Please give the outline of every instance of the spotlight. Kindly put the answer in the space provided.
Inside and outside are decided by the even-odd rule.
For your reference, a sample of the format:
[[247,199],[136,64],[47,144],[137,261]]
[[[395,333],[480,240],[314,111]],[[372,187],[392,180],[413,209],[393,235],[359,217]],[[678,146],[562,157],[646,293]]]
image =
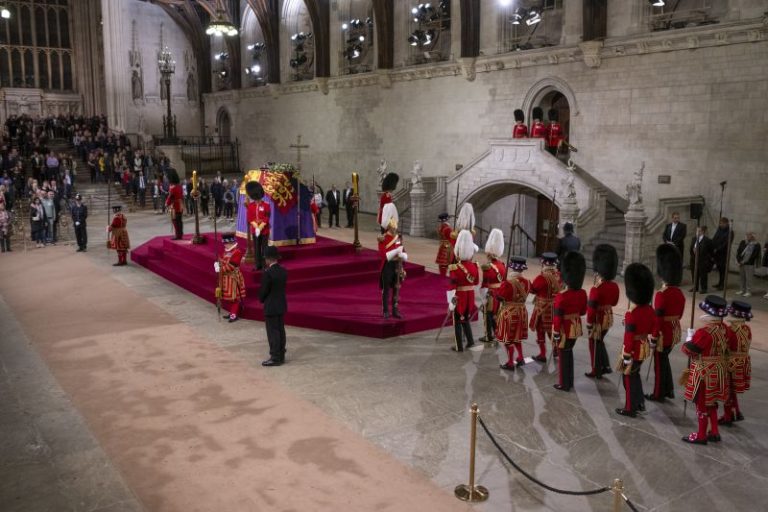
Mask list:
[[248,51],[249,50],[253,50],[255,48],[255,44],[251,44],[247,46]]
[[513,0],[499,0],[499,5],[503,7],[508,7],[511,5],[512,1]]
[[250,69],[253,74],[259,74],[261,71],[261,66],[257,64],[254,64]]
[[665,6],[665,0],[649,0],[650,5],[653,7],[661,7]]
[[10,10],[4,7],[3,7],[1,8],[0,9],[0,18],[6,19],[10,19],[11,15],[11,14]]
[[344,30],[344,31],[348,29],[349,27],[350,26],[346,23],[343,23],[341,26],[342,30]]
[[365,37],[362,35],[360,35],[358,39],[359,39],[360,42],[364,42],[365,41]]
[[415,34],[411,34],[408,38],[408,41],[411,46],[416,46],[419,44],[419,40],[418,36],[414,33]]
[[528,14],[527,10],[523,8],[517,8],[514,12],[510,18],[513,25],[517,25],[521,24],[523,20]]
[[412,14],[418,14],[419,10],[417,7],[415,7],[411,9]]
[[541,16],[539,12],[537,10],[531,9],[526,20],[526,24],[529,26],[539,23],[541,20]]

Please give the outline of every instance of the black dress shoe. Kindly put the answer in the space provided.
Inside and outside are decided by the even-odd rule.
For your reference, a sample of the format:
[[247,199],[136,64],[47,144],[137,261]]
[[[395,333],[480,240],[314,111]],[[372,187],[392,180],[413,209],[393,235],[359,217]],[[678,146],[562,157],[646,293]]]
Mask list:
[[642,404],[637,407],[637,411],[641,412],[645,412],[646,410],[645,406],[646,405]]
[[743,421],[744,419],[743,413],[739,412],[735,415],[734,421]]
[[383,317],[384,319],[388,319],[390,316],[389,312],[388,311],[384,311],[383,313]]
[[609,374],[613,373],[613,369],[609,367],[606,367],[602,369],[602,374]]
[[558,390],[567,392],[570,391],[570,388],[568,388],[559,384],[554,384],[553,387]]
[[279,366],[283,364],[283,362],[278,360],[272,359],[271,358],[267,360],[262,362],[262,366],[270,367],[271,366]]
[[79,248],[75,251],[77,252],[81,252],[84,250],[81,248]]
[[662,402],[666,401],[664,397],[658,397],[658,398],[651,394],[647,394],[643,396],[645,396],[646,400],[653,401]]
[[469,348],[475,345],[475,343],[471,341],[467,343],[466,347]]
[[693,433],[688,436],[682,438],[682,441],[691,444],[707,445],[707,440],[708,439],[704,438],[699,439],[696,433]]
[[392,315],[393,317],[398,319],[402,319],[402,317],[400,313],[396,308],[394,311],[393,309]]
[[224,314],[226,315],[222,315],[222,318],[225,319],[229,319],[229,314]]
[[713,434],[709,433],[707,437],[707,441],[712,442],[721,442],[721,436],[718,434]]
[[111,266],[122,266],[122,264],[118,262],[119,263],[115,263]]
[[546,363],[547,360],[546,357],[539,355],[537,355],[533,357],[534,360],[539,362]]
[[455,352],[463,352],[463,349],[459,349],[454,346],[455,347],[451,347],[451,350]]
[[228,322],[231,323],[235,322],[240,318],[236,316],[234,317],[227,317],[229,318]]
[[597,376],[598,375],[594,372],[585,372],[585,374],[584,375],[589,378],[596,378]]
[[635,418],[637,417],[637,413],[634,411],[628,411],[622,408],[618,408],[615,410],[617,414],[628,417]]
[[520,367],[521,366],[525,365],[525,360],[523,359],[518,359],[516,362],[516,366]]
[[515,370],[515,366],[508,363],[504,363],[506,364],[501,364],[500,367],[502,369],[513,371]]
[[674,392],[671,392],[666,395],[666,398],[673,399],[675,398],[675,396]]

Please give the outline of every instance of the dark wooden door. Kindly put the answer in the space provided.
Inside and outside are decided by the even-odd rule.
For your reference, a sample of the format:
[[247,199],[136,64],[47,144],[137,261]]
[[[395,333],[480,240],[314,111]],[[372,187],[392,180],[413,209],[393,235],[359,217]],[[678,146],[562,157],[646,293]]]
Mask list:
[[551,199],[543,195],[539,194],[537,198],[536,249],[537,256],[548,251],[553,251],[557,245],[557,227],[559,216],[559,208],[553,204]]

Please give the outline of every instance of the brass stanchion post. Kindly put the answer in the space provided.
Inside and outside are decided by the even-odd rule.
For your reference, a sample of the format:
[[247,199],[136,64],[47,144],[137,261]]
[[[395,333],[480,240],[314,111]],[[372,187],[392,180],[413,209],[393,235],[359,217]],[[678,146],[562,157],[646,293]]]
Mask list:
[[359,211],[359,174],[354,172],[352,174],[353,193],[354,209],[354,240],[353,245],[356,251],[360,251],[362,247],[359,238],[358,209]]
[[475,502],[482,502],[487,500],[489,496],[489,492],[487,488],[475,484],[475,456],[477,424],[479,409],[477,404],[473,403],[471,407],[470,455],[469,476],[469,484],[461,484],[455,488],[455,496],[462,501]]
[[622,512],[622,503],[624,488],[622,479],[615,479],[612,484],[611,489],[613,493],[613,505],[612,512]]

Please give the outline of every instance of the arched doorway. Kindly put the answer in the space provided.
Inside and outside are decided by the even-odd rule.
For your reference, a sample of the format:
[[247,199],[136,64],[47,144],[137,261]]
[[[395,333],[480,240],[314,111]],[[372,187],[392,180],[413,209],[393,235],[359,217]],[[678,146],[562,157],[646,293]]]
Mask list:
[[546,116],[547,122],[551,121],[550,118],[549,111],[553,110],[557,112],[557,118],[562,127],[564,138],[569,141],[570,125],[570,108],[566,96],[558,90],[553,90],[544,95],[539,104]]
[[480,228],[478,244],[484,244],[490,229],[499,228],[504,233],[505,241],[512,254],[528,257],[535,257],[546,251],[551,251],[557,246],[557,227],[559,216],[559,209],[552,199],[539,191],[519,183],[505,182],[495,182],[487,185],[473,192],[467,199],[474,207],[476,218],[476,226]]
[[[551,77],[540,80],[527,93],[523,103],[523,110],[528,120],[532,119],[532,112],[534,107],[539,107],[543,110],[546,122],[550,122],[549,111],[553,109],[557,112],[557,116],[563,130],[564,141],[571,142],[573,134],[573,120],[579,113],[577,102],[573,91],[567,83],[559,78]],[[568,157],[567,146],[557,155],[564,159]]]
[[219,112],[217,120],[217,134],[220,138],[220,142],[229,142],[231,135],[231,121],[229,113],[226,109],[222,108]]

